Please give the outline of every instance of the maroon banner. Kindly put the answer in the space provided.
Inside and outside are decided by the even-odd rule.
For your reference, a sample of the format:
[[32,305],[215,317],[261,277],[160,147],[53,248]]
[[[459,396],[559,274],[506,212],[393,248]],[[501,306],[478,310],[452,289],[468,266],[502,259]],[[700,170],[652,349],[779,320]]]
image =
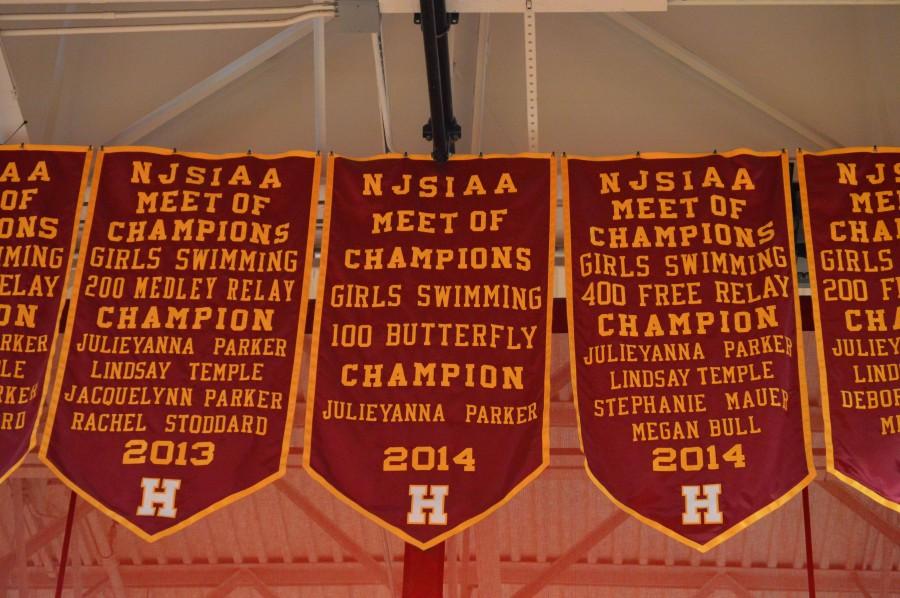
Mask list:
[[436,163],[429,158],[388,155],[362,160],[332,157],[328,170],[329,184],[308,393],[304,459],[309,473],[348,505],[418,548],[427,549],[470,526],[503,504],[539,474],[548,464],[549,347],[555,176],[555,161],[548,155],[453,157],[448,163]]
[[740,151],[708,155],[644,154],[638,156],[564,159],[570,352],[582,445],[588,475],[617,505],[654,528],[697,550],[707,551],[786,502],[814,477],[803,364],[786,154]]
[[11,475],[35,445],[37,422],[40,416],[44,391],[50,377],[49,363],[54,361],[57,327],[62,300],[67,288],[75,233],[90,164],[90,150],[78,147],[29,145],[24,147],[0,146],[0,289],[0,434],[0,484]]
[[818,153],[797,153],[814,310],[825,434],[827,471],[885,507],[900,511],[900,148],[847,148]]
[[277,479],[285,473],[301,356],[299,339],[304,325],[320,162],[314,154],[293,152],[277,155],[209,155],[157,149],[122,147],[100,152],[63,347],[64,354],[41,447],[41,458],[71,488],[96,507],[149,542],[161,538]]

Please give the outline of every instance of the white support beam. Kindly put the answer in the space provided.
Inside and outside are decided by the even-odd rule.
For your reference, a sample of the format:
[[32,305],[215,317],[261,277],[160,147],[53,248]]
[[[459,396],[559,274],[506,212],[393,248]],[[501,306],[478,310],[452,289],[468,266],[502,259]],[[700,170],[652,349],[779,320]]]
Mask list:
[[545,567],[514,594],[514,598],[528,598],[536,595],[542,590],[552,583],[591,549],[596,544],[612,534],[618,527],[628,519],[628,515],[621,509],[617,509],[593,529],[571,546],[552,563]]
[[206,598],[225,598],[238,589],[242,587],[252,587],[263,598],[278,598],[277,594],[251,570],[245,567],[241,567],[210,592],[206,594]]
[[460,598],[459,561],[460,545],[461,536],[458,534],[450,537],[446,541],[446,571],[448,594],[448,598]]
[[[112,0],[77,0],[73,1],[59,0],[0,0],[0,6],[14,6],[21,5],[25,6],[34,5],[55,5],[66,4],[76,6],[108,5]],[[172,0],[115,0],[115,4],[120,4],[139,3],[143,4],[164,3],[171,4]],[[217,2],[220,0],[180,0],[180,2]]]
[[706,598],[713,595],[718,590],[724,590],[729,591],[737,598],[753,598],[751,593],[731,575],[728,573],[719,573],[703,584],[693,596],[693,598]]
[[381,532],[383,547],[383,557],[387,574],[388,588],[389,593],[392,598],[397,598],[399,595],[399,589],[395,581],[394,570],[394,561],[387,530],[382,527]]
[[78,598],[90,598],[96,594],[98,594],[105,589],[108,584],[108,578],[100,578],[95,581],[94,585],[91,586],[85,590],[85,592]]
[[462,532],[462,546],[461,551],[462,561],[460,585],[462,594],[462,598],[470,598],[472,593],[472,586],[470,580],[472,541],[472,528],[468,528]]
[[225,598],[241,585],[241,581],[245,573],[244,569],[238,568],[222,582],[217,586],[207,593],[205,598]]
[[[7,570],[13,566],[20,554],[24,554],[25,558],[30,557],[46,547],[64,532],[66,524],[66,516],[64,515],[33,534],[33,535],[26,540],[23,547],[17,546],[15,550],[0,556],[0,571]],[[73,524],[86,514],[88,510],[87,504],[83,501],[78,501],[74,515]]]
[[[843,6],[896,5],[900,4],[900,0],[531,0],[535,11],[545,13],[588,13],[611,12],[658,12],[680,6]],[[451,12],[468,13],[521,13],[525,11],[525,0],[447,0],[447,10]],[[419,0],[379,0],[381,14],[400,13],[408,14],[420,11]]]
[[259,594],[263,598],[279,598],[275,592],[251,570],[245,569],[246,573],[245,576],[249,581],[251,585]]
[[697,590],[692,596],[691,598],[706,598],[721,587],[721,581],[724,575],[723,573],[719,573],[711,577],[701,586]]
[[252,18],[303,14],[309,12],[309,8],[304,6],[294,7],[254,8],[236,8],[185,10],[114,11],[58,12],[19,13],[0,13],[0,22],[11,22],[16,23],[38,21],[36,22],[71,21],[129,21],[167,19],[188,19],[217,17],[232,18]]
[[[686,6],[849,6],[898,5],[900,0],[534,0],[535,8],[540,12],[631,12],[664,11],[667,7]],[[523,13],[523,0],[447,0],[448,11],[471,13]],[[0,6],[70,5],[76,7],[85,7],[111,4],[109,0],[12,0],[0,0]],[[419,0],[379,0],[382,14],[419,12]],[[172,4],[172,0],[115,0],[115,4]],[[213,3],[221,0],[180,0],[181,3]]]
[[71,586],[73,596],[80,597],[83,592],[83,577],[82,572],[84,556],[86,552],[84,544],[84,535],[79,528],[75,528],[73,524],[71,542],[72,551],[71,552]]
[[[768,592],[782,594],[806,592],[808,579],[805,568],[780,567],[772,569],[760,567],[742,568],[733,564],[721,568],[707,565],[691,566],[685,563],[670,566],[659,564],[650,565],[595,563],[575,563],[559,573],[549,585],[564,595],[568,588],[639,588],[663,590],[672,589],[700,588],[715,576],[728,575],[721,587],[737,591],[739,587],[754,593]],[[291,563],[287,564],[247,564],[242,566],[272,590],[283,589],[290,595],[296,595],[299,588],[340,585],[352,590],[359,586],[372,586],[372,576],[363,568],[334,563]],[[122,564],[120,568],[125,585],[136,595],[143,595],[142,591],[164,589],[181,589],[196,595],[203,588],[216,588],[236,572],[233,564],[195,564],[188,565]],[[861,589],[875,596],[882,583],[881,572],[866,569],[848,570],[838,568],[829,570],[817,569],[815,573],[817,590],[845,596],[858,595]],[[502,585],[523,585],[529,583],[547,566],[543,563],[525,562],[513,563],[504,561],[499,564]],[[29,571],[31,587],[44,593],[55,586],[55,580],[33,566]],[[105,580],[105,571],[99,566],[84,567],[85,586],[92,588]],[[894,574],[887,583],[888,595],[897,595],[900,590],[900,576]],[[401,575],[400,564],[396,563],[395,575]]]
[[857,586],[859,591],[862,598],[873,598],[872,594],[870,594],[860,580],[858,574],[854,571],[853,575],[853,579]]
[[[893,569],[893,555],[897,547],[889,543],[886,538],[882,538],[882,558],[881,569],[882,567],[880,594],[880,598],[887,598],[890,593],[890,587],[891,581],[894,576]],[[857,584],[862,586],[862,582],[857,578]]]
[[490,14],[484,13],[479,16],[477,50],[476,49],[473,101],[473,118],[471,136],[470,152],[473,154],[482,152],[482,144],[485,101],[485,93],[487,78],[487,67],[489,58],[490,38]]
[[[85,526],[90,532],[96,544],[99,554],[100,563],[109,581],[110,588],[114,598],[127,598],[126,586],[119,569],[119,563],[114,552],[111,541],[103,530],[105,524],[109,525],[110,533],[114,533],[116,524],[108,520],[98,511],[92,511],[90,516],[85,519]],[[79,500],[79,504],[84,502]]]
[[371,34],[371,36],[378,102],[382,133],[383,143],[383,150],[388,153],[393,151],[392,128],[390,114],[390,105],[387,90],[387,82],[383,48],[382,35],[379,29],[380,32]]
[[[602,12],[613,11],[617,12],[666,11],[667,0],[529,0],[535,12],[565,13]],[[526,11],[526,0],[447,0],[447,11],[462,13],[522,13]],[[420,10],[419,0],[379,0],[381,13],[414,13]]]
[[105,145],[129,145],[134,144],[187,110],[209,97],[286,49],[313,31],[313,23],[302,23],[286,29],[249,51],[219,70],[135,121],[119,133],[108,140]]
[[177,23],[148,25],[79,26],[59,27],[2,29],[0,33],[1,37],[37,37],[46,36],[136,33],[202,31],[245,30],[251,29],[268,28],[272,29],[292,26],[318,18],[334,16],[335,12],[331,5],[308,5],[308,9],[297,16],[285,19],[263,20]]
[[740,82],[729,76],[679,44],[633,16],[622,14],[607,14],[607,18],[619,26],[661,51],[669,57],[683,64],[712,82],[809,141],[814,149],[822,149],[843,146],[839,141],[804,124],[788,115],[752,93]]
[[681,6],[862,6],[885,5],[900,5],[900,0],[667,0],[670,8]]
[[[849,509],[856,515],[882,534],[893,546],[900,547],[900,530],[888,520],[883,517],[877,512],[871,509],[868,502],[862,503],[860,498],[845,485],[832,479],[824,479],[818,481],[819,486],[825,490],[835,499]],[[892,513],[888,509],[882,509],[887,514]]]
[[27,127],[18,100],[17,92],[2,42],[0,42],[0,143],[27,143],[29,139]]
[[500,568],[500,555],[498,521],[496,515],[484,519],[473,529],[475,536],[476,550],[477,594],[477,598],[491,598],[503,595]]
[[327,139],[326,114],[326,69],[324,18],[315,19],[313,24],[314,38],[313,42],[314,100],[315,138],[316,149],[324,154],[326,150]]
[[15,574],[19,594],[19,598],[27,598],[29,594],[27,559],[24,536],[25,532],[25,518],[23,494],[24,480],[10,480],[10,488],[13,498],[14,538],[16,554],[15,565]]
[[275,482],[275,487],[325,533],[333,539],[338,547],[353,556],[359,564],[369,575],[369,583],[376,583],[389,587],[388,575],[363,547],[328,517],[308,498],[298,489],[284,478]]
[[[43,130],[38,136],[39,140],[47,144],[52,144],[56,137],[56,129],[59,117],[59,109],[66,70],[66,52],[68,41],[67,36],[61,36],[57,41],[57,47],[53,71],[48,93],[50,101],[43,125]],[[75,7],[69,6],[67,11],[73,11]],[[68,25],[67,21],[64,25]]]

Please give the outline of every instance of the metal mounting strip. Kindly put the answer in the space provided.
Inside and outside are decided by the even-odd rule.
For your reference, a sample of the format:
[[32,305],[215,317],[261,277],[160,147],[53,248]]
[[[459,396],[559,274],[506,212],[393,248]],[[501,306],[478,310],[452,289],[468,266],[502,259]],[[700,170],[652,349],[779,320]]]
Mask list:
[[529,151],[534,152],[538,150],[538,116],[537,93],[537,69],[535,13],[532,0],[525,0],[524,23],[525,58],[526,92],[526,112],[528,136],[528,145]]

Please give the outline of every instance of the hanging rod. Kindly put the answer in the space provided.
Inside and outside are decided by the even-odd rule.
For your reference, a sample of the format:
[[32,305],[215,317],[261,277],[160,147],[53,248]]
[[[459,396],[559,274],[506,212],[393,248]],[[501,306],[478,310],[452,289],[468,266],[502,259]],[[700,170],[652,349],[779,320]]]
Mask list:
[[[31,13],[0,13],[0,21],[11,22],[44,21],[108,21],[181,18],[216,17],[242,17],[293,16],[309,12],[310,5],[270,8],[233,8],[211,9],[162,10],[120,11],[98,11],[61,13],[57,12]],[[333,5],[317,4],[311,6],[326,8],[333,7]]]
[[314,4],[303,8],[300,15],[286,19],[234,22],[188,23],[149,25],[134,25],[34,28],[9,29],[0,31],[0,37],[21,37],[98,34],[156,32],[250,29],[263,28],[282,28],[318,18],[334,16],[336,12],[333,4]]
[[433,142],[432,158],[439,162],[446,162],[455,151],[455,143],[461,136],[461,129],[453,114],[451,73],[448,38],[450,27],[455,17],[447,14],[445,0],[420,0],[421,13],[414,20],[421,25],[423,37],[431,117],[423,128],[423,137]]

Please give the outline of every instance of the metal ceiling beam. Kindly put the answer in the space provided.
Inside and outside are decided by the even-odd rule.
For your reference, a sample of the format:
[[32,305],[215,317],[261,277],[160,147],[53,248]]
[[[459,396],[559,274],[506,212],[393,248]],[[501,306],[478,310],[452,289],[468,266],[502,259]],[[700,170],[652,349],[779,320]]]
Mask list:
[[278,54],[309,34],[313,29],[313,23],[302,23],[284,30],[241,56],[216,72],[200,81],[178,95],[138,119],[107,141],[105,145],[132,145],[181,114],[217,92]]
[[84,563],[85,556],[87,553],[85,549],[84,536],[80,529],[73,527],[73,531],[72,540],[73,544],[71,585],[73,589],[73,595],[77,597],[81,597],[84,591],[82,570]]
[[[701,565],[694,567],[684,563],[671,566],[656,564],[649,565],[598,563],[578,563],[570,566],[553,579],[553,587],[586,587],[680,589],[701,587],[711,578],[725,573],[749,592],[806,592],[806,570],[789,567],[774,568]],[[188,591],[219,586],[236,572],[233,564],[195,564],[188,565],[129,564],[120,566],[123,581],[133,593],[144,589],[181,588]],[[243,567],[271,589],[337,585],[347,587],[372,585],[372,577],[365,569],[334,563],[291,563],[287,564],[247,564]],[[856,596],[861,588],[872,594],[877,594],[881,585],[882,572],[869,570],[816,569],[817,591]],[[540,563],[502,561],[499,566],[503,585],[523,585],[533,580],[547,565]],[[44,590],[54,587],[56,581],[41,569],[30,566],[29,581],[32,590]],[[83,569],[84,585],[90,587],[102,583],[106,573],[100,566],[88,566]],[[897,594],[900,590],[900,576],[892,575],[887,587],[889,593]],[[400,575],[400,564],[396,563],[395,574]]]
[[256,17],[294,15],[309,12],[308,6],[296,6],[292,7],[254,8],[236,8],[185,10],[112,11],[63,12],[15,13],[0,13],[0,22],[57,21],[123,21],[157,19],[187,19],[205,17]]
[[[587,13],[610,12],[657,12],[681,6],[873,6],[900,5],[900,0],[532,0],[533,9],[537,12],[546,13]],[[524,0],[447,0],[448,11],[463,13],[521,13],[526,11]],[[400,13],[407,14],[419,12],[418,0],[380,0],[380,7],[382,14]]]
[[102,591],[108,584],[108,579],[102,577],[97,580],[95,584],[87,588],[84,593],[79,596],[79,598],[89,598],[94,595]]
[[[108,523],[110,534],[114,533],[116,523],[109,520],[98,511],[92,511],[92,516],[85,519],[85,525],[95,542],[99,555],[100,564],[109,582],[110,588],[114,598],[127,598],[126,586],[119,569],[119,563],[113,548],[112,542],[103,531],[104,523]],[[85,501],[78,501],[78,506],[84,505]]]
[[[67,36],[61,36],[57,41],[57,47],[52,77],[50,81],[49,92],[50,102],[43,125],[43,129],[38,137],[43,143],[52,144],[56,137],[56,129],[59,118],[59,109],[62,93],[64,79],[66,72],[66,52],[68,40]],[[66,9],[71,12],[75,9],[71,6]],[[68,25],[68,21],[63,24]]]
[[900,0],[667,0],[670,8],[681,6],[857,6],[896,5],[900,4]]
[[[0,0],[0,6],[13,6],[22,5],[26,6],[35,5],[60,5],[64,4],[68,5],[79,6],[109,5],[113,0],[14,0]],[[123,4],[138,3],[145,4],[164,3],[171,4],[173,0],[115,0],[115,4]],[[180,2],[218,2],[221,0],[180,0]]]
[[246,572],[245,577],[250,580],[252,587],[264,598],[279,598],[277,594],[264,582],[251,570],[245,569]]
[[472,584],[470,582],[470,577],[472,549],[472,528],[468,528],[462,532],[462,542],[461,553],[462,561],[460,585],[462,592],[462,598],[470,598],[473,590]]
[[474,154],[482,151],[482,140],[485,105],[485,94],[487,78],[487,67],[489,58],[490,38],[490,14],[484,13],[479,16],[477,47],[476,51],[473,99],[473,118],[471,132],[470,152]]
[[389,580],[385,570],[372,558],[370,554],[366,551],[335,523],[327,517],[298,489],[286,479],[282,478],[274,484],[276,488],[329,536],[345,551],[353,556],[363,569],[369,572],[369,583],[375,582],[389,587]]
[[206,594],[206,598],[224,598],[226,597],[241,586],[245,571],[243,568],[238,568],[222,582]]
[[[535,12],[552,12],[556,13],[569,12],[642,11],[662,11],[666,9],[667,0],[529,0]],[[447,0],[447,10],[451,12],[466,13],[524,13],[527,9],[525,0]],[[379,0],[380,7],[382,14],[397,13],[412,13],[419,12],[419,0]]]
[[843,146],[840,142],[832,137],[811,128],[778,109],[751,92],[740,82],[726,74],[679,44],[633,16],[622,14],[607,14],[606,18],[659,50],[672,59],[683,64],[689,68],[799,135],[811,143],[813,148],[818,149]]
[[[62,516],[37,532],[25,541],[24,547],[15,547],[13,551],[7,553],[0,557],[0,570],[7,570],[13,566],[19,553],[23,553],[26,559],[45,547],[64,531],[66,524],[66,516]],[[88,511],[87,503],[83,501],[79,501],[74,515],[76,521],[86,514]]]
[[860,580],[858,576],[854,570],[853,579],[857,586],[862,597],[863,598],[873,598],[872,594],[870,594]]
[[460,598],[459,553],[460,555],[461,534],[456,534],[446,540],[446,567],[447,586],[449,595],[448,598]]
[[503,596],[500,567],[501,561],[498,522],[496,516],[489,516],[473,528],[475,543],[477,585],[479,597],[488,597]]
[[[875,507],[875,503],[862,504],[860,500],[842,483],[828,479],[818,481],[818,485],[839,502],[845,506],[879,532],[895,546],[900,547],[900,529],[894,524],[880,516],[877,512],[871,509],[870,504]],[[891,513],[885,509],[885,513]]]
[[249,569],[242,567],[235,570],[233,574],[212,590],[206,594],[206,598],[225,598],[233,592],[242,587],[249,586],[256,590],[262,598],[278,598],[278,596],[271,588]]
[[143,25],[81,26],[37,28],[21,28],[0,30],[0,37],[30,37],[74,35],[168,32],[242,30],[265,28],[282,28],[302,23],[318,18],[335,16],[335,9],[329,5],[308,5],[309,9],[296,16],[285,19],[239,21],[233,22],[229,21],[178,23]]
[[396,586],[394,572],[394,560],[390,545],[390,539],[387,531],[383,527],[381,530],[381,534],[383,546],[383,559],[386,564],[386,568],[388,583],[388,590],[392,598],[397,598],[399,595],[399,590]]
[[392,130],[390,115],[390,105],[387,90],[386,71],[385,66],[382,35],[379,29],[379,32],[371,34],[371,38],[375,73],[378,103],[383,143],[383,151],[388,153],[393,151]]
[[752,594],[748,591],[728,573],[719,573],[710,579],[699,588],[692,598],[706,598],[713,595],[718,589],[730,590],[738,598],[753,598]]
[[16,89],[2,43],[0,41],[0,143],[27,143],[29,139],[27,127],[19,103]]
[[[537,12],[619,12],[660,11],[679,6],[879,6],[900,4],[900,0],[532,0]],[[448,0],[448,11],[471,13],[520,13],[525,10],[523,0]],[[77,7],[90,7],[110,4],[110,0],[0,0],[0,6],[70,5]],[[381,14],[400,13],[411,14],[419,11],[418,0],[380,0]],[[171,0],[116,0],[115,4],[151,4],[162,3],[171,4]],[[212,3],[220,0],[181,0],[182,3]]]
[[313,69],[314,95],[315,141],[316,151],[326,152],[327,138],[326,87],[326,63],[324,19],[320,18],[313,22]]
[[18,585],[19,595],[24,598],[29,595],[29,587],[24,535],[25,531],[25,518],[23,494],[24,480],[10,480],[10,490],[13,500],[14,533],[13,533],[16,551],[15,574]]
[[726,589],[730,589],[737,598],[753,598],[753,595],[732,575],[728,573],[724,573],[722,587]]
[[513,598],[526,598],[534,596],[549,585],[567,569],[574,564],[594,546],[614,532],[618,527],[628,519],[628,515],[620,509],[615,509],[615,511],[563,553],[548,566],[544,567],[542,571],[517,592],[513,596]]

